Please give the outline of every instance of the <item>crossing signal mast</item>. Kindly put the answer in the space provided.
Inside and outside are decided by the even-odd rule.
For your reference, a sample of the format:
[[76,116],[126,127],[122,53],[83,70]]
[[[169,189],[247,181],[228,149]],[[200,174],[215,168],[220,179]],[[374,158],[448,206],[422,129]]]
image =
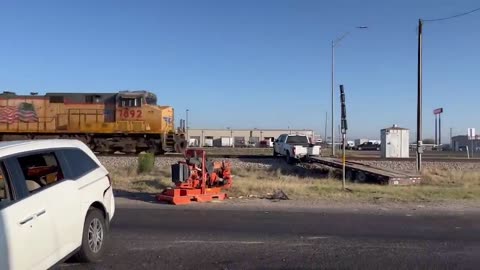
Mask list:
[[346,132],[348,128],[347,124],[346,115],[345,94],[343,85],[340,85],[340,91],[341,111],[341,123],[342,143],[343,147],[342,160],[342,175],[343,173],[342,182],[342,188],[345,189],[345,164],[346,160],[345,155],[346,155],[345,151],[346,145]]

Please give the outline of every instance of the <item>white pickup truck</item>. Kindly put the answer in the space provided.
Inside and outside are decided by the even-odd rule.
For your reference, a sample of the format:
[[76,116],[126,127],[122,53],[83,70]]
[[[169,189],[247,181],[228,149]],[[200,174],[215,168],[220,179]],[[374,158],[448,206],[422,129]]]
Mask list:
[[282,134],[275,140],[273,148],[273,156],[284,156],[287,162],[291,164],[299,160],[304,160],[310,156],[319,156],[321,150],[319,145],[315,145],[311,143],[306,135],[296,135]]

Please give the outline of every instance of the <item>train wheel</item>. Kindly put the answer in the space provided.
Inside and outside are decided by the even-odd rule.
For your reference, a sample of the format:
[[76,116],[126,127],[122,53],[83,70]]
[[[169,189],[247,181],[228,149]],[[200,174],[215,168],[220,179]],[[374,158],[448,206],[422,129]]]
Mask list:
[[179,141],[178,139],[174,146],[175,152],[180,153],[184,153],[186,151],[187,147],[187,141],[183,139],[179,139]]
[[136,148],[135,153],[138,154],[143,153],[141,152],[146,152],[146,150],[141,148],[139,149],[140,148]]
[[125,153],[135,153],[136,151],[135,145],[130,144],[126,144],[121,151]]

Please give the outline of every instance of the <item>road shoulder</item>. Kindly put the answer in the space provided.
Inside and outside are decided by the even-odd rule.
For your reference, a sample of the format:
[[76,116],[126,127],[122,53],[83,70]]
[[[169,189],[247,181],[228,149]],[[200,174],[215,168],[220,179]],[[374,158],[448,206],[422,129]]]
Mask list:
[[155,208],[167,210],[192,209],[204,210],[251,211],[271,211],[294,212],[309,212],[326,213],[331,212],[362,213],[366,213],[386,215],[391,214],[420,215],[473,215],[480,214],[480,210],[477,202],[471,202],[415,203],[401,203],[381,202],[375,203],[339,202],[323,200],[312,201],[294,200],[284,200],[250,199],[230,199],[223,201],[217,201],[206,203],[199,203],[193,202],[187,205],[171,205],[157,202],[153,196],[144,195],[140,197],[116,197],[116,204],[118,208]]

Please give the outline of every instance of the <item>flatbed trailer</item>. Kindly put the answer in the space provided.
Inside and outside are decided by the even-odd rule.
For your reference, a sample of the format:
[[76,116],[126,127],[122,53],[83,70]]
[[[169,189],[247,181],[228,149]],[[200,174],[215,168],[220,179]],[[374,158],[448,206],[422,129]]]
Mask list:
[[[396,185],[410,185],[419,184],[421,181],[421,176],[417,174],[395,171],[377,167],[353,161],[345,161],[346,175],[346,179],[360,182],[373,181],[381,184]],[[320,157],[309,157],[308,162],[316,163],[342,170],[343,164],[341,160],[336,158]]]

